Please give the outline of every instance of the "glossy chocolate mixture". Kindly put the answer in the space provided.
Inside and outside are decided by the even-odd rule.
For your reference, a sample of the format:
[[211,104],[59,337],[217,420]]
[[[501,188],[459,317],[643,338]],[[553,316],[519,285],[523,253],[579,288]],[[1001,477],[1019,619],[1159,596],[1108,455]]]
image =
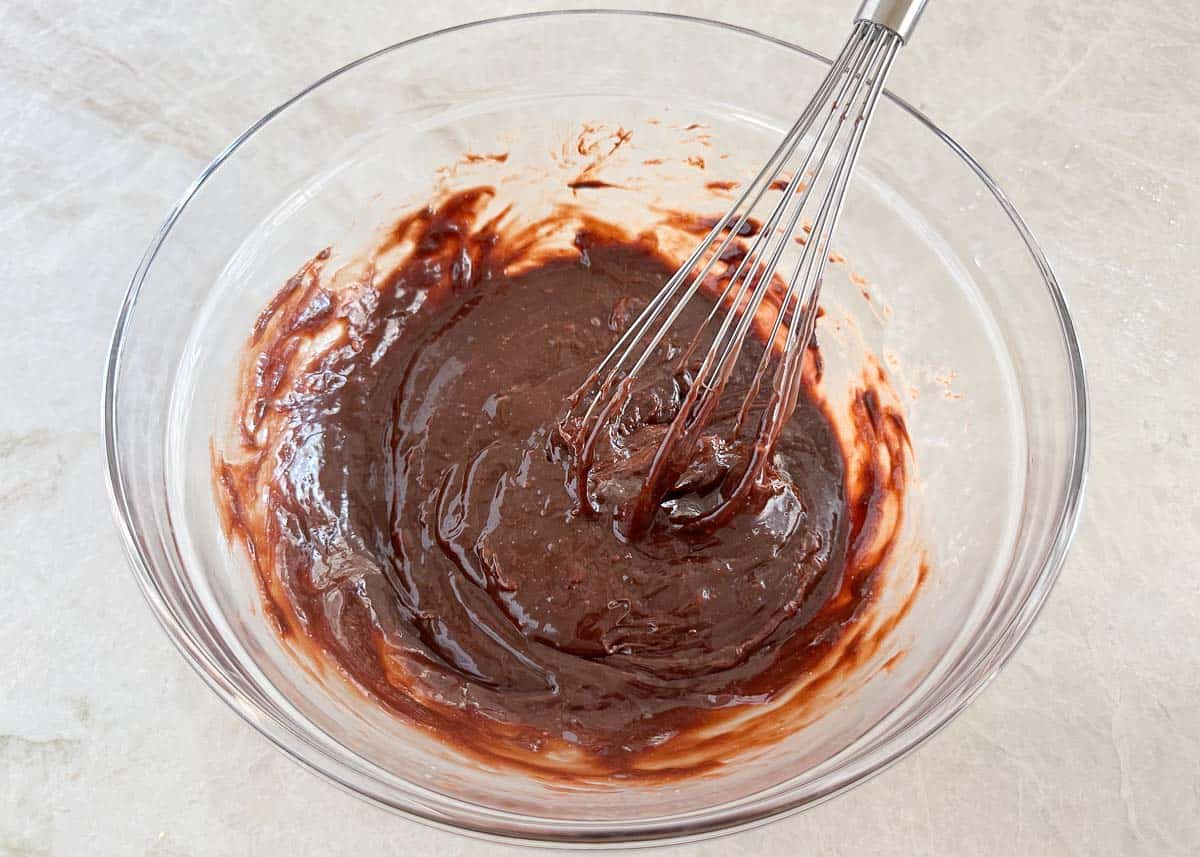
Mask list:
[[[540,757],[568,752],[570,776],[667,776],[708,769],[731,750],[727,741],[698,754],[703,728],[746,706],[762,705],[824,664],[869,604],[903,489],[903,423],[868,390],[855,397],[857,437],[840,440],[815,391],[820,361],[814,346],[807,365],[809,383],[751,500],[719,528],[689,528],[687,521],[720,501],[721,489],[745,467],[745,451],[720,440],[733,414],[718,415],[645,533],[628,539],[619,521],[688,383],[673,361],[681,343],[667,341],[651,362],[620,419],[611,423],[587,476],[586,499],[573,487],[577,461],[563,418],[567,399],[673,269],[650,241],[595,222],[579,230],[573,249],[526,264],[536,229],[509,235],[499,222],[480,222],[493,192],[481,188],[450,197],[399,222],[370,259],[329,274],[325,250],[292,277],[258,319],[248,347],[236,445],[213,455],[228,532],[246,546],[260,578],[268,612],[286,638],[338,667],[378,702],[473,753],[542,770],[556,767]],[[757,363],[752,353],[730,383],[734,400]],[[693,330],[712,305],[699,301],[677,329]]]

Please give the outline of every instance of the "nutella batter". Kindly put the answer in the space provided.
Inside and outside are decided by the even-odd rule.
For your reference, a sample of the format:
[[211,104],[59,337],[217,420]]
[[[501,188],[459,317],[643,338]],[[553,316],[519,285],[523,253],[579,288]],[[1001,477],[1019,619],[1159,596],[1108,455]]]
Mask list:
[[[674,268],[652,245],[597,223],[579,232],[573,251],[517,266],[531,245],[478,217],[493,192],[479,189],[458,194],[402,220],[368,262],[329,275],[325,250],[288,281],[257,322],[248,348],[237,445],[213,456],[228,531],[249,549],[271,617],[288,640],[333,663],[375,700],[469,752],[543,770],[539,755],[569,749],[575,772],[592,776],[681,776],[716,765],[729,746],[697,755],[701,729],[746,706],[762,705],[816,668],[868,605],[880,563],[880,512],[902,493],[903,424],[867,390],[856,398],[858,438],[839,439],[815,391],[820,355],[809,353],[808,387],[775,447],[772,463],[751,499],[718,528],[687,527],[688,520],[719,502],[721,487],[745,465],[745,450],[720,444],[731,413],[719,417],[644,532],[631,539],[619,523],[688,381],[670,358],[683,343],[666,343],[641,376],[632,401],[596,453],[580,499],[565,402]],[[697,300],[677,326],[681,336],[698,326],[711,305]],[[752,347],[730,388],[747,385],[758,356]],[[688,748],[688,762],[668,762],[673,749]]]

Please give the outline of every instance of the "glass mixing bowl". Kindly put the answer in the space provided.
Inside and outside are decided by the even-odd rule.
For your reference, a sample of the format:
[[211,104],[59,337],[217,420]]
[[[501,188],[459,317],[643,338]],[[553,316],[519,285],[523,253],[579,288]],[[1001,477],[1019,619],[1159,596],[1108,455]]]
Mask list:
[[[888,655],[904,651],[820,718],[753,759],[732,759],[717,775],[660,786],[569,789],[477,765],[324,680],[286,651],[257,612],[259,600],[244,561],[225,544],[213,506],[209,442],[229,417],[237,355],[255,315],[290,273],[322,246],[353,247],[401,205],[422,202],[439,170],[466,152],[508,151],[545,162],[585,121],[679,130],[701,122],[726,170],[748,169],[763,161],[827,68],[827,60],[802,48],[728,25],[674,16],[621,12],[569,12],[503,18],[442,31],[382,50],[324,78],[256,123],[206,169],[168,218],[133,279],[115,331],[106,378],[104,413],[111,494],[132,565],[152,610],[189,662],[225,701],[287,754],[356,794],[435,825],[491,837],[582,845],[678,841],[743,827],[820,802],[870,777],[930,737],[977,694],[1010,656],[1038,613],[1061,567],[1079,512],[1086,463],[1087,403],[1081,355],[1066,306],[1046,259],[1012,205],[977,162],[917,111],[893,96],[882,101],[836,241],[858,275],[832,273],[823,300],[837,306],[887,365],[904,396],[918,473],[919,535],[931,572],[911,610],[893,631]],[[790,81],[790,87],[746,86],[758,79]]]

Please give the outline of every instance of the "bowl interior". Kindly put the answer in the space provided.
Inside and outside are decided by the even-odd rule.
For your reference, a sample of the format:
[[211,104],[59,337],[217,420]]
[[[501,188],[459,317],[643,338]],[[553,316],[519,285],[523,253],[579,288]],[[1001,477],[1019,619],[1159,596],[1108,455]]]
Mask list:
[[[632,157],[683,162],[681,153],[704,150],[706,179],[745,176],[765,159],[827,68],[823,60],[781,43],[707,22],[639,14],[576,13],[504,19],[444,32],[379,53],[327,79],[260,123],[214,164],[161,234],[139,272],[118,328],[107,401],[114,493],[149,598],[178,644],[226,699],[289,753],[363,795],[437,823],[497,835],[604,842],[696,835],[813,803],[864,778],[926,737],[981,686],[1017,643],[1054,577],[1073,519],[1082,474],[1083,400],[1077,348],[1047,267],[1010,208],[968,158],[899,102],[883,100],[834,244],[848,262],[832,266],[822,301],[830,314],[818,332],[830,366],[829,390],[847,391],[867,352],[876,355],[904,400],[917,470],[910,553],[899,559],[888,587],[903,595],[924,560],[930,572],[912,608],[876,655],[873,671],[822,716],[757,757],[733,759],[715,776],[656,787],[563,788],[501,770],[488,770],[378,710],[337,680],[286,652],[263,619],[245,558],[225,544],[213,504],[209,443],[227,432],[238,353],[254,318],[291,272],[325,245],[352,253],[396,213],[423,201],[465,152],[508,152],[508,165],[559,186],[560,155],[583,127],[633,129]],[[619,203],[632,206],[722,207],[687,180],[664,181]],[[762,79],[790,80],[789,88],[747,85]],[[453,181],[476,179],[461,162]]]

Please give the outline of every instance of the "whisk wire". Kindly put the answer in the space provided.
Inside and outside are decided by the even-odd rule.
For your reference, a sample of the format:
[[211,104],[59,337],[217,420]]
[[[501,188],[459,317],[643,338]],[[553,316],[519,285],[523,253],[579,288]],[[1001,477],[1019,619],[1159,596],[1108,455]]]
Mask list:
[[[753,210],[761,201],[803,138],[805,132],[850,60],[849,47],[854,40],[852,36],[803,113],[785,136],[784,140],[737,199],[712,227],[690,256],[667,281],[656,296],[618,339],[589,378],[573,395],[575,405],[585,395],[596,378],[603,377],[601,392],[594,398],[582,422],[585,426],[593,414],[595,404],[611,387],[612,382],[648,328],[653,324],[695,267],[711,249],[713,243],[724,233],[724,237],[692,281],[691,285],[661,327],[661,334],[650,342],[644,353],[652,353],[686,304],[699,288],[718,260],[745,227]],[[870,25],[860,21],[855,30],[856,36],[866,31]],[[755,199],[746,206],[751,194]],[[736,225],[728,226],[736,216]]]
[[[731,490],[727,484],[722,486],[727,501],[710,510],[696,515],[689,522],[691,526],[718,527],[736,511],[738,500],[747,494],[762,468],[763,459],[770,455],[779,431],[796,404],[800,389],[804,347],[811,338],[817,317],[815,301],[841,202],[869,119],[898,46],[889,44],[878,54],[867,75],[870,85],[855,123],[852,139],[831,181],[831,192],[826,196],[811,234],[817,240],[809,240],[792,276],[753,378],[749,392],[743,401],[729,441],[737,438],[769,364],[772,348],[790,304],[791,310],[783,353],[774,375],[771,398],[760,417],[758,429],[748,462],[742,472],[726,477],[736,482]],[[842,121],[846,120],[854,103],[853,98],[843,109]],[[798,297],[795,292],[800,281],[806,285]],[[815,264],[816,273],[813,277],[801,276],[805,272],[811,273]]]
[[[710,310],[685,347],[672,355],[676,376],[687,378],[682,400],[656,449],[625,533],[634,539],[687,466],[701,435],[719,406],[751,330],[776,281],[775,274],[793,237],[804,247],[781,290],[761,354],[725,442],[736,443],[756,406],[769,366],[777,363],[746,468],[726,475],[728,498],[744,497],[761,474],[784,422],[789,418],[800,392],[803,357],[816,326],[819,294],[841,208],[866,130],[903,39],[894,29],[865,18],[858,21],[816,93],[773,154],[690,255],[617,340],[594,371],[572,396],[563,426],[575,446],[576,492],[581,511],[591,511],[587,479],[597,440],[631,397],[635,378],[661,346],[692,299],[721,270],[717,284],[725,280]],[[751,218],[770,190],[783,184],[783,198],[759,227]],[[694,517],[692,522],[707,524],[733,513],[729,501]],[[822,196],[810,224],[804,216],[820,185]],[[696,350],[707,341],[707,350],[697,369],[688,374]],[[802,157],[782,182],[804,141],[809,141]],[[583,416],[572,421],[572,412],[583,404]]]

